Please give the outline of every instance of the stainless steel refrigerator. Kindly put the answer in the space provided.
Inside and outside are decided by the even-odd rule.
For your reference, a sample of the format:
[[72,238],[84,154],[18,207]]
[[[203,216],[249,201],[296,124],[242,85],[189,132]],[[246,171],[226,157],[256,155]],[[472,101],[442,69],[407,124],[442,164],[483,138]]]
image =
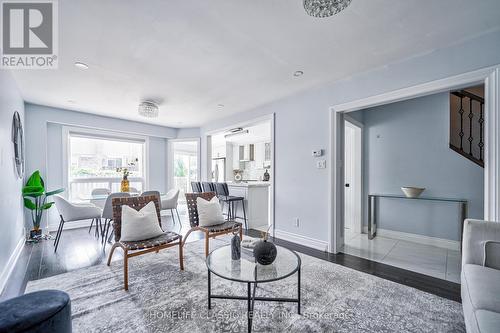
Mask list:
[[226,158],[216,158],[212,159],[212,182],[225,182],[226,170]]

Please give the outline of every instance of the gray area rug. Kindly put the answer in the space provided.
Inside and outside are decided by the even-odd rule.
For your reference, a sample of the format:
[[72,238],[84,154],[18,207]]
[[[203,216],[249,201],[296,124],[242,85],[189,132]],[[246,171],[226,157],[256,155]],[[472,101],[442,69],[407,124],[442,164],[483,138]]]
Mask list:
[[[212,300],[212,310],[207,310],[207,270],[204,259],[203,240],[185,245],[185,272],[179,271],[177,247],[129,259],[129,292],[123,291],[123,269],[121,260],[113,261],[110,268],[104,264],[78,270],[28,283],[27,292],[45,289],[58,289],[66,291],[72,299],[73,332],[247,332],[246,301],[232,300]],[[465,332],[461,304],[402,285],[302,254],[302,315],[298,315],[296,305],[290,303],[256,302],[253,332]],[[296,297],[296,275],[283,280],[267,284],[261,284],[257,290],[257,296]],[[229,282],[213,275],[213,292],[246,295],[246,284]],[[211,249],[227,244],[228,237],[211,241]]]

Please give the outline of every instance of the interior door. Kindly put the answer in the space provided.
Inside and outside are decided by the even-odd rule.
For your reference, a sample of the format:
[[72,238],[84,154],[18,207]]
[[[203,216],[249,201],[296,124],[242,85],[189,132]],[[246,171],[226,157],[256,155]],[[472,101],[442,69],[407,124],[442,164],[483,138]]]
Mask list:
[[355,174],[354,169],[355,164],[354,160],[355,154],[355,133],[353,128],[346,121],[345,132],[344,130],[345,137],[344,162],[345,160],[344,179],[344,218],[344,228],[354,231],[355,209],[356,209],[355,204],[354,178]]

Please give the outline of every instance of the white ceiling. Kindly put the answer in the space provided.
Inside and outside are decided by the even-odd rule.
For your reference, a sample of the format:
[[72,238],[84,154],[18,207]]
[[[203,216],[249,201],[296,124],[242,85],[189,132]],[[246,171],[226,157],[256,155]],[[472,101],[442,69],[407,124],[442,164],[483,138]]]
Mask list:
[[[59,70],[23,70],[13,72],[26,101],[46,105],[176,127],[200,126],[205,122],[249,109],[321,84],[429,51],[500,28],[500,0],[354,0],[346,10],[334,17],[319,19],[306,16],[300,0],[150,0],[146,1],[116,0],[103,1],[59,0]],[[137,106],[142,99],[153,99],[160,102],[160,117],[151,121],[137,115]],[[73,67],[75,60],[90,64],[87,71]],[[300,69],[306,74],[297,79],[291,74]]]

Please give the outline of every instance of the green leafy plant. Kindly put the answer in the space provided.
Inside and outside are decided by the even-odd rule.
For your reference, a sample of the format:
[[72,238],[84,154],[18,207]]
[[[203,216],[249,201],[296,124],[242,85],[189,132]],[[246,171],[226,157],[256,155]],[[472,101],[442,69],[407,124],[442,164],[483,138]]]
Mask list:
[[26,183],[22,190],[22,194],[24,199],[24,206],[31,211],[31,214],[33,225],[34,230],[39,230],[43,214],[43,211],[50,209],[55,202],[47,202],[47,197],[60,193],[64,191],[64,189],[58,189],[53,191],[45,192],[44,182],[41,176],[39,171],[37,169],[30,177]]
[[187,169],[185,165],[183,160],[179,159],[176,160],[176,161],[174,174],[175,172],[175,177],[185,177],[187,173]]

